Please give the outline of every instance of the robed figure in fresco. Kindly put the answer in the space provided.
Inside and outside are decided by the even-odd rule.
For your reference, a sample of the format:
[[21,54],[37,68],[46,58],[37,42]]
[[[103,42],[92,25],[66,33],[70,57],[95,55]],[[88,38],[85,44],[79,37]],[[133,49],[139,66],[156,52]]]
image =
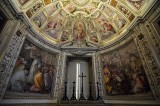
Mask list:
[[76,23],[74,27],[74,35],[75,45],[80,46],[84,46],[85,44],[85,35],[86,37],[85,30],[85,26],[84,22],[80,21],[76,22]]
[[111,83],[112,78],[111,77],[111,73],[108,65],[106,65],[103,67],[104,79],[104,80],[106,88],[107,94],[110,94],[113,88],[112,84],[111,86],[112,81]]
[[28,93],[26,92],[39,93],[50,93],[50,92],[52,89],[54,74],[55,70],[55,66],[56,55],[46,51],[39,48],[33,44],[27,41],[26,41],[23,46],[20,54],[17,60],[11,76],[10,81],[9,81],[7,90],[13,93],[15,92]]
[[142,7],[146,1],[147,0],[128,0],[132,5],[138,9],[138,10],[142,8]]
[[124,48],[121,49],[109,54],[103,54],[102,59],[103,66],[102,64],[103,69],[102,72],[103,70],[104,81],[106,93],[108,95],[124,95],[143,94],[149,91],[150,90],[149,86],[142,63],[137,51],[136,46],[133,44],[135,43],[132,43],[130,44]]

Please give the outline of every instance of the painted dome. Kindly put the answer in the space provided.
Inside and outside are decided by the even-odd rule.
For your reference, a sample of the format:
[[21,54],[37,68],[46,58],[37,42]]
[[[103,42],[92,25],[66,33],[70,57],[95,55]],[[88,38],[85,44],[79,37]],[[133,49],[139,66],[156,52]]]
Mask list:
[[30,27],[36,34],[36,35],[41,37],[51,43],[58,45],[62,45],[68,42],[72,42],[76,45],[84,45],[87,41],[96,45],[107,45],[107,43],[112,41],[118,39],[122,38],[132,27],[136,22],[139,17],[143,17],[148,10],[145,7],[153,4],[153,0],[11,0],[12,4],[15,8],[18,13],[22,13],[24,20],[28,23]]

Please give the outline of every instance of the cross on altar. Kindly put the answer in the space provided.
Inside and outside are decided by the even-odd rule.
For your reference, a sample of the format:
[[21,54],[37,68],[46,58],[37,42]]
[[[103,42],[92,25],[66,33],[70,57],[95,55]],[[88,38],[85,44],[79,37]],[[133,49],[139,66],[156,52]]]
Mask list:
[[82,83],[81,90],[80,99],[78,100],[86,100],[83,93],[83,78],[87,76],[84,76],[83,73],[81,74],[83,75],[78,76],[82,78]]

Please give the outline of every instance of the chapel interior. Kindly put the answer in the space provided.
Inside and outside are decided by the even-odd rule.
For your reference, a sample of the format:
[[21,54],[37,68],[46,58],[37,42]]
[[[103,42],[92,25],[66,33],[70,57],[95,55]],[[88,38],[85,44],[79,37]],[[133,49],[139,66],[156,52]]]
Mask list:
[[83,105],[86,106],[90,105],[97,106],[160,106],[160,21],[160,0],[0,0],[0,106],[79,106]]

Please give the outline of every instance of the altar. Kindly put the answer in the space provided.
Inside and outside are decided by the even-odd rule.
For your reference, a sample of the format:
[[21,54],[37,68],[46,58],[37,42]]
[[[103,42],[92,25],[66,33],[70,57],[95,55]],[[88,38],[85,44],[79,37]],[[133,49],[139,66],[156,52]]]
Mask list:
[[[82,57],[68,56],[66,60],[67,61],[65,71],[66,71],[65,74],[66,74],[64,80],[64,92],[63,96],[62,101],[84,101],[91,100],[93,101],[96,96],[97,93],[97,84],[96,80],[92,78],[95,78],[95,74],[96,74],[94,71],[93,61],[93,57]],[[96,91],[96,92],[92,92],[95,91]]]

